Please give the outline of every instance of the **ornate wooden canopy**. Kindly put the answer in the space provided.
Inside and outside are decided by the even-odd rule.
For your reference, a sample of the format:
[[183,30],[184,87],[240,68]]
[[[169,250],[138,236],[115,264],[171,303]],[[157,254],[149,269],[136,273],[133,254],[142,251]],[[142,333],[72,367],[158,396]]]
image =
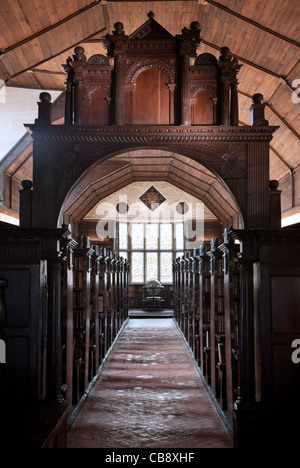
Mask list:
[[72,187],[85,171],[100,161],[133,149],[152,148],[175,152],[200,162],[218,176],[226,185],[236,200],[245,229],[270,227],[269,158],[269,146],[275,127],[270,127],[264,117],[263,95],[255,94],[251,108],[252,126],[238,126],[237,76],[240,66],[227,47],[222,48],[219,60],[209,54],[202,54],[196,57],[196,47],[200,41],[200,26],[196,21],[174,37],[155,21],[154,16],[150,11],[148,20],[129,37],[124,33],[122,22],[115,23],[113,34],[106,36],[107,56],[100,54],[87,59],[82,47],[77,47],[73,58],[68,58],[65,68],[68,73],[66,88],[65,125],[51,125],[51,108],[50,95],[42,92],[39,107],[39,116],[34,125],[29,125],[34,141],[33,166],[33,227],[53,227],[57,225],[59,214],[65,198]]

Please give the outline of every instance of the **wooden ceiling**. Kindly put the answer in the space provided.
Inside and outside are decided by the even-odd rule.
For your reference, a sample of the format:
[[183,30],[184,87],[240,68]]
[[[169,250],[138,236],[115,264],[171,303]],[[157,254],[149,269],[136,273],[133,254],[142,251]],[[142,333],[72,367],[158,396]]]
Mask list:
[[235,201],[226,188],[216,176],[197,162],[181,155],[158,150],[137,150],[113,157],[99,164],[88,171],[77,183],[66,200],[63,211],[65,216],[63,221],[79,221],[84,218],[93,207],[101,200],[136,181],[165,181],[201,200],[225,226],[234,225],[241,228],[238,212]]
[[[287,213],[300,209],[300,178],[299,174],[300,152],[299,136],[300,124],[300,98],[294,88],[300,88],[300,62],[299,57],[300,27],[300,0],[269,0],[265,2],[254,0],[158,1],[144,2],[140,1],[44,0],[0,0],[0,77],[9,86],[55,90],[64,90],[65,77],[61,66],[73,52],[76,45],[83,45],[87,58],[96,53],[106,53],[101,43],[105,35],[112,32],[115,22],[122,21],[126,35],[130,34],[147,20],[147,13],[152,10],[157,21],[173,35],[180,34],[182,28],[194,21],[200,22],[202,42],[197,53],[210,52],[218,57],[221,46],[228,46],[243,66],[239,76],[239,97],[240,125],[249,125],[251,98],[254,93],[263,93],[266,104],[266,117],[272,125],[279,125],[271,145],[270,179],[278,179],[281,183],[283,211]],[[61,114],[64,106],[60,106]]]

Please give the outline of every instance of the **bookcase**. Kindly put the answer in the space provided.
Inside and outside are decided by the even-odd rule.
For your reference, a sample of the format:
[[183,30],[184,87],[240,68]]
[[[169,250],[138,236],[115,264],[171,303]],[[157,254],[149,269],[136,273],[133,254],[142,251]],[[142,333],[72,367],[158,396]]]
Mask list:
[[219,251],[218,250],[218,242],[216,239],[212,239],[211,244],[211,248],[208,254],[210,258],[211,291],[210,323],[210,341],[211,381],[212,393],[219,398],[219,389],[217,377],[217,363],[219,363],[222,353],[224,333],[224,289],[222,269],[222,259]]
[[199,330],[199,364],[202,370],[202,372],[208,384],[210,384],[211,379],[210,350],[210,307],[211,301],[210,292],[211,288],[209,266],[209,257],[206,252],[206,245],[202,244],[199,250],[199,261],[198,265],[199,277]]
[[91,281],[92,257],[95,252],[91,247],[89,238],[82,235],[80,246],[74,249],[73,291],[73,322],[74,358],[73,403],[78,404],[80,399],[88,385],[89,379],[90,338],[92,313],[91,294]]
[[228,417],[232,426],[234,418],[233,409],[234,402],[239,396],[239,370],[240,364],[239,359],[240,325],[240,313],[241,303],[240,290],[241,286],[240,281],[240,265],[238,261],[239,245],[234,242],[233,238],[229,237],[226,230],[223,236],[223,242],[219,247],[220,252],[222,252],[222,261],[224,277],[224,300],[225,322],[225,338],[223,360],[222,364],[223,368],[221,376],[221,388],[226,397],[226,403],[223,401],[223,407],[228,410]]
[[99,332],[98,355],[99,365],[101,365],[107,351],[106,346],[106,340],[105,338],[106,334],[105,330],[106,330],[105,324],[106,306],[106,292],[105,288],[106,280],[105,282],[106,269],[106,265],[105,261],[106,255],[106,247],[100,247],[100,252],[98,265],[99,271],[98,269],[99,281],[99,295],[98,300],[99,304],[98,308],[99,312]]
[[212,239],[210,243],[204,243],[191,252],[185,252],[183,256],[175,261],[173,265],[174,279],[174,315],[206,383],[209,387],[216,401],[232,428],[234,424],[234,403],[239,396],[240,376],[240,364],[239,359],[241,292],[240,266],[238,256],[240,247],[225,229],[222,241],[217,239]]
[[61,248],[63,260],[63,263],[61,271],[61,319],[62,341],[62,374],[61,383],[62,395],[68,404],[72,404],[73,370],[73,356],[74,352],[73,347],[73,280],[74,258],[74,250],[79,244],[73,239],[72,239],[70,227],[65,226],[68,231],[68,236],[67,236],[61,240]]

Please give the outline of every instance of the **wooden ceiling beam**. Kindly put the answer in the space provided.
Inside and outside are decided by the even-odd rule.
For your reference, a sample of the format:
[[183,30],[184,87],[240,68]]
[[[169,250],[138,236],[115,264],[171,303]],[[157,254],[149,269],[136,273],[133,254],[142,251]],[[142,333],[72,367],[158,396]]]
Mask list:
[[[275,77],[279,79],[282,84],[286,84],[288,87],[294,91],[294,89],[291,84],[287,77],[279,74],[262,66],[236,54],[231,51],[232,56],[236,58],[238,60],[245,63],[250,66],[259,70],[265,73]],[[221,50],[221,47],[217,45],[205,40],[206,39],[202,39],[202,43],[216,50]]]
[[1,48],[0,51],[0,55],[6,54],[11,51],[45,34],[62,25],[76,17],[84,13],[90,9],[94,7],[99,3],[98,1],[94,1],[94,2],[88,5],[83,8],[64,18],[58,22],[51,25],[32,35],[10,46],[5,49]]
[[9,77],[5,82],[6,85],[12,79],[16,77],[21,75],[26,72],[31,71],[36,67],[41,65],[46,62],[47,62],[52,59],[57,57],[62,54],[82,43],[86,40],[93,37],[98,34],[106,30],[106,28],[102,28],[102,29],[92,34],[78,42],[77,42],[58,52],[58,53],[46,58],[45,59],[26,68],[22,70],[21,71],[9,76]]
[[224,5],[221,4],[213,0],[206,0],[206,2],[213,6],[222,10],[231,15],[236,17],[241,20],[253,25],[254,26],[262,30],[267,33],[277,37],[282,40],[291,44],[297,47],[300,47],[300,43],[269,28],[253,20],[238,13]]

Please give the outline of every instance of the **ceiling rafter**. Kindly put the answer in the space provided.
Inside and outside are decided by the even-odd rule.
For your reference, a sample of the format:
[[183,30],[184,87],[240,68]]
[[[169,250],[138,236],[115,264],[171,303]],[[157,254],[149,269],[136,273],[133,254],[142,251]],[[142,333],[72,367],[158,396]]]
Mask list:
[[[284,76],[279,74],[260,65],[234,53],[231,50],[231,55],[237,59],[238,60],[245,63],[250,66],[259,70],[265,73],[275,77],[279,79],[282,84],[286,84],[290,89],[294,90],[290,82],[287,78],[288,75]],[[210,47],[220,51],[221,47],[204,39],[202,39],[202,43]]]
[[256,22],[256,21],[242,15],[224,5],[221,4],[213,0],[206,0],[206,2],[217,8],[221,9],[229,14],[234,16],[268,33],[279,38],[280,39],[286,42],[288,42],[297,47],[300,47],[300,43],[265,26],[260,23]]
[[102,29],[73,44],[64,49],[59,51],[58,53],[46,58],[45,59],[26,68],[21,71],[11,75],[7,72],[7,73],[9,77],[5,82],[6,85],[12,79],[16,77],[21,75],[26,72],[31,71],[36,67],[41,65],[46,62],[55,58],[73,48],[80,44],[86,40],[100,33],[101,33],[107,29],[103,28]]
[[94,2],[88,5],[68,16],[64,18],[58,22],[53,24],[30,36],[6,48],[7,49],[1,48],[0,51],[0,55],[4,55],[13,50],[45,34],[62,25],[80,15],[84,13],[95,6],[99,3],[98,1],[94,1]]

